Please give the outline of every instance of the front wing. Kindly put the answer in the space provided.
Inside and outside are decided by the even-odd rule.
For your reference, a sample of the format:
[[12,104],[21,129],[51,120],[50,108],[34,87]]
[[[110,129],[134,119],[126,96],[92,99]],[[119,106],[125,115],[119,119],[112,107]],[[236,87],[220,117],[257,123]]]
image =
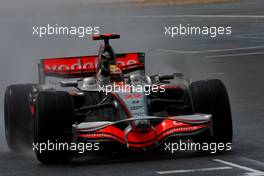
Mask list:
[[[133,118],[122,120],[115,122],[104,121],[102,122],[86,122],[74,125],[75,137],[81,140],[96,142],[104,141],[117,142],[126,146],[131,149],[144,149],[153,147],[157,146],[161,143],[168,138],[173,137],[177,139],[181,139],[184,135],[184,137],[192,136],[196,134],[205,130],[209,130],[212,135],[211,115],[201,114],[194,114],[192,115],[177,116],[167,117],[157,117],[149,116],[137,118]],[[151,128],[148,132],[142,133],[132,129],[128,122],[141,119],[144,120],[161,120],[161,122]],[[129,125],[124,129],[122,129],[117,126],[121,123],[126,123]]]

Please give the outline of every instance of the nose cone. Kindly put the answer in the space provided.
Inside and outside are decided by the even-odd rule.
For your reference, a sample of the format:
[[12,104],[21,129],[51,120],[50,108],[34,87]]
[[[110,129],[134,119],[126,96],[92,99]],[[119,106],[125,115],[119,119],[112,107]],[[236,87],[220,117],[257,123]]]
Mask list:
[[141,133],[149,132],[151,128],[151,125],[149,120],[136,120],[132,122],[133,131],[134,130],[138,132],[143,132]]

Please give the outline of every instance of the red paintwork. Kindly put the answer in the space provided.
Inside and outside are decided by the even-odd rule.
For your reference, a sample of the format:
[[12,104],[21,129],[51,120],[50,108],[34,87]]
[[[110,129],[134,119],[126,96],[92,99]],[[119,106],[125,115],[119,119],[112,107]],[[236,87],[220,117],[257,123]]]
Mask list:
[[183,123],[172,120],[166,119],[158,125],[153,129],[146,133],[141,133],[136,131],[132,131],[128,134],[127,139],[126,141],[125,131],[123,131],[112,125],[99,130],[93,133],[79,133],[78,136],[79,138],[94,139],[110,139],[115,140],[123,144],[129,143],[129,147],[140,148],[149,147],[160,141],[165,138],[173,134],[182,133],[194,132],[200,129],[207,128],[206,124],[197,125],[195,126],[188,124]]
[[136,93],[132,94],[125,94],[124,97],[126,99],[133,99],[133,98],[137,99],[142,98],[143,95],[139,93]]
[[111,40],[111,37],[118,38],[120,38],[120,35],[119,34],[107,33],[105,34],[101,34],[93,35],[92,38],[94,40],[106,38],[110,38]]
[[35,113],[35,109],[34,105],[29,105],[29,107],[30,111],[34,118]]
[[[88,73],[92,75],[95,75],[96,71],[96,61],[98,56],[94,55],[95,56],[81,56],[75,57],[55,58],[51,58],[43,59],[42,61],[42,65],[44,72],[44,74],[48,75],[51,74],[66,75],[70,75]],[[128,54],[124,54],[116,55],[116,65],[123,71],[128,71],[131,69],[139,68],[138,69],[144,68],[144,64],[139,60],[139,54],[137,53],[126,53]]]

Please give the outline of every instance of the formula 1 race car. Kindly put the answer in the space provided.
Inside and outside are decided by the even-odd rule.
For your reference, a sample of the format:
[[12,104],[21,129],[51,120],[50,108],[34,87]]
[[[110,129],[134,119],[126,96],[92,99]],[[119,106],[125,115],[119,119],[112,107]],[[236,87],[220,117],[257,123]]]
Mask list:
[[[52,149],[43,151],[35,150],[37,159],[43,163],[59,163],[69,161],[75,154],[67,145],[83,143],[89,143],[95,150],[116,151],[120,150],[137,151],[144,151],[156,148],[168,140],[176,141],[183,139],[191,139],[198,142],[232,143],[232,124],[231,113],[228,95],[225,87],[220,80],[215,79],[192,82],[185,78],[182,73],[176,73],[165,75],[145,75],[145,53],[115,53],[109,43],[110,39],[121,38],[118,34],[93,35],[93,40],[104,40],[104,44],[100,46],[98,55],[73,57],[42,59],[38,65],[39,75],[39,84],[19,84],[7,86],[5,96],[5,128],[6,140],[11,151],[19,151],[26,144],[59,143],[65,145],[63,150]],[[52,80],[53,84],[47,82],[48,77]]]

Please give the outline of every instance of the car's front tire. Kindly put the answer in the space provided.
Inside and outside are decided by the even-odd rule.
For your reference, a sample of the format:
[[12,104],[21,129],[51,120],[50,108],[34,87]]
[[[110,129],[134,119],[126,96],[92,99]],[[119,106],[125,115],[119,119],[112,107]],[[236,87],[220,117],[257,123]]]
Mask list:
[[[35,151],[36,156],[38,160],[42,163],[47,164],[58,164],[68,162],[72,157],[72,153],[69,148],[72,141],[72,136],[73,112],[73,101],[71,96],[67,92],[57,91],[43,91],[38,94],[36,101],[36,115],[34,120],[35,122],[35,137],[34,144],[40,146],[41,145],[47,149],[41,151],[39,147]],[[58,148],[58,145],[65,146],[62,148]],[[49,149],[48,145],[53,146]]]
[[197,113],[212,114],[212,121],[213,135],[210,137],[201,137],[199,141],[211,143],[214,142],[218,144],[221,143],[225,144],[232,143],[233,132],[232,127],[232,118],[231,111],[228,94],[226,89],[222,81],[214,79],[203,81],[197,81],[192,83],[189,87],[189,91],[191,99],[194,112]]

